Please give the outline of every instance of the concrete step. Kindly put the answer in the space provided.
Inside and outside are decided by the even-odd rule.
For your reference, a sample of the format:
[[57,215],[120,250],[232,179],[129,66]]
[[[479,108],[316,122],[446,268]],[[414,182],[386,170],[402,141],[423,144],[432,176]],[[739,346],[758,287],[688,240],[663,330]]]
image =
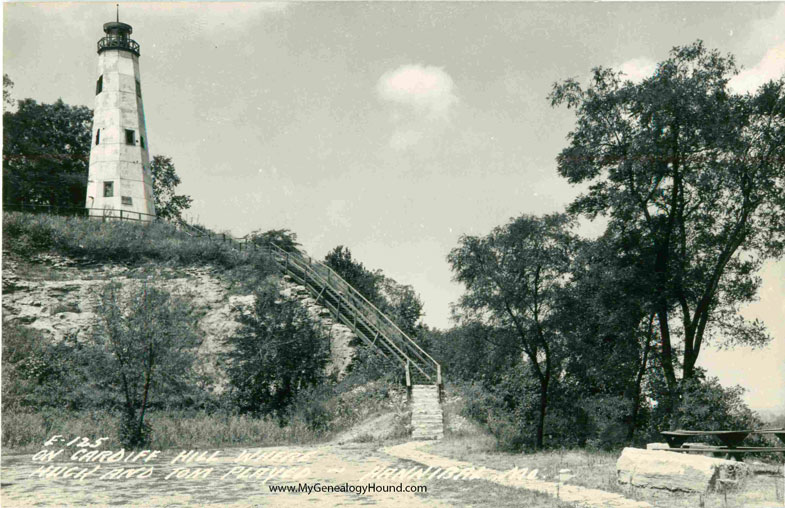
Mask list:
[[414,385],[412,388],[412,394],[410,406],[412,413],[411,423],[412,427],[412,439],[441,439],[443,436],[443,413],[439,399],[439,391],[437,386],[429,384],[427,385]]

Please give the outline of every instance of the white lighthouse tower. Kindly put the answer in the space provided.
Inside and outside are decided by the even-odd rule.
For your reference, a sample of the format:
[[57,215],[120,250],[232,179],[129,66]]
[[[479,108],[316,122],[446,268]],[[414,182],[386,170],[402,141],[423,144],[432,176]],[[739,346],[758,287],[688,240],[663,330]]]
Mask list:
[[106,35],[98,41],[98,67],[96,79],[96,93],[86,203],[91,216],[114,217],[150,221],[155,218],[155,209],[139,68],[139,44],[130,38],[132,26],[119,22],[119,16],[117,21],[105,23],[103,29]]

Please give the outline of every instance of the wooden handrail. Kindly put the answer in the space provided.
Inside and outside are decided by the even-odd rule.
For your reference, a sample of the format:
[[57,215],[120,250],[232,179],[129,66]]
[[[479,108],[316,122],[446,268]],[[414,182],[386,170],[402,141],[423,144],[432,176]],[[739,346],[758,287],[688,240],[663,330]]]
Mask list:
[[[403,365],[408,383],[411,383],[410,369],[412,365],[429,380],[442,388],[441,366],[386,315],[329,266],[322,262],[312,258],[298,249],[286,250],[272,242],[268,242],[268,250],[287,273],[296,277],[310,290],[321,295],[327,287],[337,300],[337,307],[326,303],[336,315],[339,320],[351,328],[365,342],[373,346],[386,356],[379,346],[375,343],[377,338]],[[4,209],[36,209],[52,213],[93,216],[92,211],[100,210],[105,218],[142,221],[144,216],[156,221],[155,215],[125,210],[54,207],[46,205],[4,205]],[[205,228],[198,228],[177,217],[171,221],[181,227],[188,236],[203,236],[227,243],[241,250],[248,245],[249,235],[239,238],[223,233],[219,236]],[[375,334],[375,338],[365,337],[358,325],[358,321],[367,330]],[[300,279],[295,272],[295,268],[303,273],[304,279]],[[261,247],[252,241],[254,248]],[[130,217],[129,214],[138,215],[138,218]],[[120,212],[118,217],[114,212]]]
[[[284,256],[287,260],[286,270],[289,274],[294,276],[299,279],[297,275],[293,273],[291,266],[300,266],[303,273],[308,274],[321,286],[320,289],[326,285],[328,286],[344,305],[344,309],[349,309],[354,320],[345,319],[343,315],[338,311],[336,312],[344,323],[358,332],[357,325],[357,319],[359,316],[365,327],[369,329],[374,329],[378,331],[385,341],[397,351],[397,357],[403,364],[409,357],[401,348],[382,331],[379,326],[369,321],[369,316],[365,313],[336,286],[339,281],[345,285],[345,289],[357,292],[337,274],[332,280],[332,284],[327,284],[323,276],[315,270],[309,270],[309,266],[305,264],[303,259],[298,259],[294,256],[290,257],[288,252],[281,249],[277,246],[272,246],[279,251],[274,253],[280,256]],[[425,376],[429,379],[432,377],[415,362],[415,367]],[[377,312],[381,313],[377,308]]]
[[[383,340],[393,346],[419,371],[431,381],[441,385],[441,366],[426,352],[404,332],[385,314],[347,282],[329,266],[298,251],[288,251],[283,249],[271,242],[270,245],[273,252],[287,260],[286,271],[291,272],[289,265],[294,259],[298,261],[297,265],[303,273],[309,275],[319,286],[330,288],[348,307],[354,316],[363,318],[366,326],[377,332]],[[409,350],[409,355],[401,349]],[[327,273],[322,274],[319,269]],[[343,291],[349,292],[347,296]],[[434,375],[429,374],[426,369]]]

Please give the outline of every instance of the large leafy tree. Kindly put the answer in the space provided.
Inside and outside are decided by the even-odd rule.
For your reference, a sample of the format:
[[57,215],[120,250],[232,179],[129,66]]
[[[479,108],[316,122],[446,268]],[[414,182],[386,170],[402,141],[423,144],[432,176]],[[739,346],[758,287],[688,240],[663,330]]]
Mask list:
[[551,384],[559,369],[560,347],[561,338],[555,318],[558,313],[559,293],[569,273],[571,252],[576,239],[570,232],[571,219],[563,214],[553,214],[542,217],[522,216],[503,226],[498,227],[485,237],[463,236],[458,247],[452,250],[448,257],[457,281],[464,283],[467,290],[458,303],[464,312],[465,319],[483,323],[496,329],[498,335],[512,338],[518,354],[527,361],[539,384],[539,402],[536,441],[537,448],[543,447],[544,429]]
[[[704,344],[715,335],[724,337],[726,343],[760,345],[769,340],[761,323],[744,321],[736,312],[741,304],[754,298],[760,281],[754,274],[766,258],[782,256],[785,245],[785,79],[767,83],[754,93],[742,95],[731,92],[728,82],[738,71],[733,58],[708,49],[700,41],[688,46],[673,48],[669,58],[659,64],[654,75],[636,84],[609,68],[595,68],[590,85],[584,89],[574,79],[555,85],[551,97],[553,105],[563,104],[577,112],[577,125],[568,137],[569,144],[558,157],[558,171],[572,183],[592,183],[588,191],[571,204],[570,210],[592,217],[601,214],[609,217],[609,228],[638,232],[642,238],[645,268],[651,276],[651,306],[659,331],[660,361],[673,405],[679,388],[679,372],[685,381],[694,377],[696,361]],[[684,347],[680,364],[676,350]]]
[[616,235],[609,230],[605,235],[595,240],[582,240],[572,263],[570,284],[563,289],[560,305],[560,327],[567,337],[569,352],[564,361],[565,376],[579,397],[615,397],[629,408],[615,424],[626,428],[626,441],[633,440],[643,402],[642,388],[655,345],[656,330],[653,324],[654,316],[649,306],[650,280],[642,262],[637,237],[633,235]]
[[153,188],[155,203],[155,208],[157,216],[164,219],[181,219],[183,211],[189,209],[193,199],[189,196],[176,194],[176,188],[181,182],[180,177],[176,174],[175,167],[170,157],[159,155],[155,155],[150,164],[151,172],[153,180]]
[[[83,106],[70,106],[59,100],[52,104],[40,104],[30,98],[17,101],[17,110],[3,112],[3,202],[9,204],[27,203],[69,207],[84,207],[86,191],[89,157],[91,144],[92,110]],[[5,93],[12,83],[4,81],[4,99],[7,104],[10,99]]]
[[275,414],[282,418],[288,406],[299,392],[306,388],[325,381],[324,369],[328,361],[330,346],[328,337],[310,317],[306,309],[297,302],[280,298],[275,285],[262,286],[256,293],[254,311],[241,317],[242,326],[235,335],[226,340],[229,346],[226,356],[228,363],[228,372],[234,398],[240,411],[256,415]]

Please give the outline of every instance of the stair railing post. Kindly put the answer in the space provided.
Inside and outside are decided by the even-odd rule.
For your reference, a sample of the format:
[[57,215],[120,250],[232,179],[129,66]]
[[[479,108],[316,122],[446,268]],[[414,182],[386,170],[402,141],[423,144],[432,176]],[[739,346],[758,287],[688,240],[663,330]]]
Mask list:
[[412,395],[412,387],[411,380],[410,365],[410,361],[408,358],[406,362],[405,372],[406,380],[407,396],[407,400],[411,403]]
[[437,385],[438,389],[439,401],[440,403],[443,402],[443,386],[441,374],[441,368],[440,364],[437,364]]

